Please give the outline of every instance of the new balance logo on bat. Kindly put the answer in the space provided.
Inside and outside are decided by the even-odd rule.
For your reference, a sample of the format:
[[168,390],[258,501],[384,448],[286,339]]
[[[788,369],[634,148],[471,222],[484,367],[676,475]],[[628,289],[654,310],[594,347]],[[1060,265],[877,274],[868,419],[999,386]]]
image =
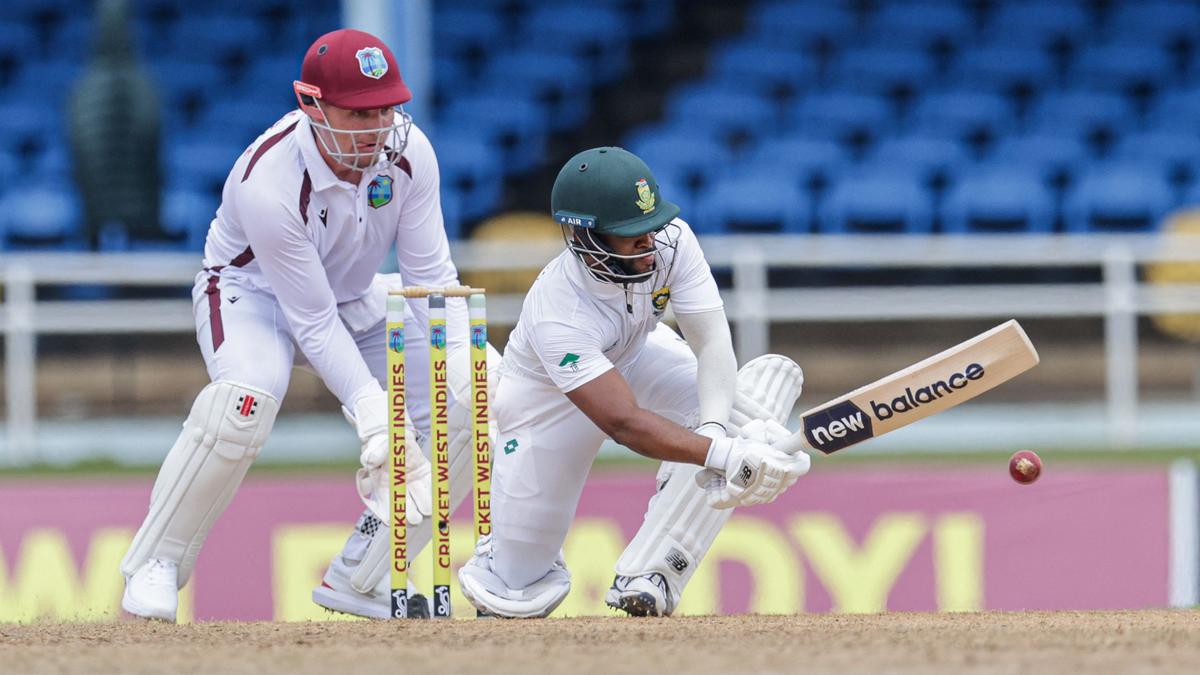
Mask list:
[[883,422],[896,416],[916,411],[924,404],[932,403],[948,395],[952,395],[984,377],[985,369],[979,363],[971,363],[961,372],[955,372],[945,378],[917,388],[905,387],[901,395],[880,401],[869,399],[870,415],[858,407],[853,401],[847,400],[804,416],[802,420],[804,433],[810,447],[828,454],[871,438],[875,435],[872,421]]

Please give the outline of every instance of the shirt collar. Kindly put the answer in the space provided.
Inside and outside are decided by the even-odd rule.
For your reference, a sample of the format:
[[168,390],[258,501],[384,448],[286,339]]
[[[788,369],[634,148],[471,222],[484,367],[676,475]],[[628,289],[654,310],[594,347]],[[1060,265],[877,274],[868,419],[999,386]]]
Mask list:
[[308,114],[301,112],[301,117],[297,131],[297,141],[303,161],[311,179],[314,191],[320,191],[339,184],[351,185],[338,179],[326,163],[317,146]]

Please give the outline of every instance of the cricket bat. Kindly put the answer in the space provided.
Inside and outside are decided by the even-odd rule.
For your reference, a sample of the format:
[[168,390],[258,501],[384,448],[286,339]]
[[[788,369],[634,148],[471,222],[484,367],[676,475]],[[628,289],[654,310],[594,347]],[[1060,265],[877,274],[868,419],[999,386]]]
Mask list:
[[965,402],[1013,378],[1039,364],[1039,355],[1017,320],[1009,320],[999,326],[906,368],[801,414],[801,430],[776,443],[776,447],[789,453],[810,448],[828,454],[885,434]]

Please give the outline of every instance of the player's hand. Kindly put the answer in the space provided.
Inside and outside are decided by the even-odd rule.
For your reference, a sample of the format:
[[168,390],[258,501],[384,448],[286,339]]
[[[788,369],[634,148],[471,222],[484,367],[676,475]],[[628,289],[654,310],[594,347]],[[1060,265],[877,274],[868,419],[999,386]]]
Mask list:
[[808,456],[801,452],[792,455],[779,450],[762,441],[749,438],[714,439],[705,466],[723,475],[723,480],[715,481],[710,480],[704,485],[708,504],[715,508],[728,508],[768,503],[775,499],[809,469],[810,461]]
[[[362,397],[355,401],[353,413],[343,407],[344,414],[355,427],[362,446],[360,457],[361,468],[356,472],[356,483],[360,496],[373,513],[385,522],[391,522],[391,510],[389,484],[390,476],[389,464],[390,456],[387,399],[385,391]],[[406,520],[414,527],[431,514],[431,467],[421,450],[411,426],[406,426]]]

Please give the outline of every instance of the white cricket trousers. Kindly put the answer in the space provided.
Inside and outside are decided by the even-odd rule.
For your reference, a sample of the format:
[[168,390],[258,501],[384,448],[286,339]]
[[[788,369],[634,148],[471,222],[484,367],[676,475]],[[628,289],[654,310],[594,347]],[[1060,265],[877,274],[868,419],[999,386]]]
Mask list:
[[[512,589],[523,588],[549,572],[571,525],[591,465],[606,435],[555,386],[519,377],[506,371],[499,381],[493,405],[498,429],[494,447],[494,470],[492,487],[493,531],[493,570]],[[687,344],[667,326],[659,324],[633,362],[619,369],[635,394],[641,407],[691,429],[698,423],[698,402],[696,386],[696,359]]]

